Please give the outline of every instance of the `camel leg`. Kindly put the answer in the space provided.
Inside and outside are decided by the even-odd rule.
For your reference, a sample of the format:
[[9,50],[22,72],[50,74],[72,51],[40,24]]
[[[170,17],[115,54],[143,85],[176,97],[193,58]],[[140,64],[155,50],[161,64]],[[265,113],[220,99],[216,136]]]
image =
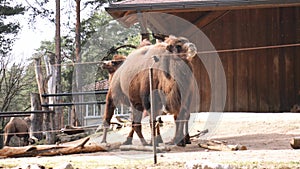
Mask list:
[[184,140],[185,144],[191,144],[191,142],[188,129],[189,127],[188,126],[190,115],[191,114],[187,115],[186,119],[185,120],[185,134],[184,132],[185,135]]
[[163,140],[160,133],[160,123],[162,123],[160,116],[157,123],[156,121],[156,131],[157,129],[156,133],[157,131],[156,141],[158,144],[161,143],[163,143]]
[[185,141],[183,131],[184,126],[185,122],[185,118],[183,118],[184,116],[184,112],[182,109],[177,119],[176,120],[175,125],[176,123],[176,128],[175,133],[174,142],[177,146],[181,146],[184,147],[185,145]]
[[12,135],[8,133],[7,132],[4,136],[4,146],[9,146],[9,144],[10,140],[13,135]]
[[[161,122],[161,118],[158,119],[158,122],[157,120],[157,116],[163,113],[161,113],[162,106],[163,108],[162,101],[163,96],[162,93],[158,90],[154,90],[152,94],[153,98],[153,105],[149,105],[154,107],[152,108],[154,115],[154,117],[153,124],[152,124],[150,119],[150,127],[152,129],[153,126],[152,125],[155,125],[154,132],[155,142],[157,146],[159,143],[163,143],[162,137],[161,137],[160,133],[159,122]],[[153,145],[152,141],[154,141],[151,138],[151,145]],[[151,119],[153,117],[149,118]],[[149,114],[151,114],[150,112]],[[150,103],[150,100],[149,101]]]
[[127,137],[125,142],[123,142],[123,145],[131,145],[132,143],[133,136],[134,132],[134,128],[132,127],[128,136],[129,137]]
[[[24,146],[28,146],[29,144],[29,134],[24,134],[26,135],[23,135],[24,142]],[[28,132],[28,131],[27,130],[27,132]]]
[[148,144],[145,140],[142,133],[142,127],[141,122],[143,115],[140,111],[134,109],[133,112],[133,121],[132,126],[134,130],[137,134],[140,140],[143,145],[148,145]]
[[125,142],[123,142],[123,145],[131,145],[132,143],[134,131],[136,131],[137,134],[140,139],[141,143],[144,145],[148,145],[148,144],[145,140],[143,136],[141,130],[142,132],[141,123],[137,123],[133,122],[132,124],[132,128],[128,136],[127,137]]
[[103,135],[101,143],[106,143],[107,141],[106,142],[107,137],[107,133],[110,126],[110,122],[112,117],[114,113],[115,106],[113,102],[113,100],[110,94],[108,94],[106,98],[106,104],[105,111],[103,119]]

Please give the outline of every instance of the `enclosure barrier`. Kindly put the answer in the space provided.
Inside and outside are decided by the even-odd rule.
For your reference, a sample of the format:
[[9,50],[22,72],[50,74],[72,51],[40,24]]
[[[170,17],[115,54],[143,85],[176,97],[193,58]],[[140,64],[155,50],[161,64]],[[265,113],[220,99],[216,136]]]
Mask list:
[[[45,97],[49,97],[66,96],[72,96],[85,95],[102,94],[107,94],[108,90],[96,90],[98,91],[88,92],[80,92],[68,93],[64,93],[48,94],[42,94],[42,97],[47,98]],[[80,105],[98,104],[104,104],[107,102],[103,101],[94,101],[92,102],[85,102],[67,103],[55,103],[51,104],[45,103],[41,104],[42,107],[61,106],[65,106]]]
[[0,112],[0,118],[3,117],[19,117],[30,116],[33,112],[34,114],[43,113],[53,113],[55,112],[50,110],[48,111],[36,110],[34,111],[18,111],[4,112]]

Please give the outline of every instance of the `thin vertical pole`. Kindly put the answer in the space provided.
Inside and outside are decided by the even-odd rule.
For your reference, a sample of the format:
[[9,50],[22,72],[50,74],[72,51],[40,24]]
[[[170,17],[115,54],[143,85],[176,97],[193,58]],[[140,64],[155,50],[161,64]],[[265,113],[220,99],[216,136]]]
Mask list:
[[151,118],[150,122],[152,125],[152,140],[153,148],[154,160],[154,164],[157,164],[157,160],[156,143],[156,138],[155,140],[156,133],[155,126],[157,126],[153,123],[155,123],[154,108],[153,93],[153,69],[151,66],[149,69],[149,75],[150,91],[150,96]]

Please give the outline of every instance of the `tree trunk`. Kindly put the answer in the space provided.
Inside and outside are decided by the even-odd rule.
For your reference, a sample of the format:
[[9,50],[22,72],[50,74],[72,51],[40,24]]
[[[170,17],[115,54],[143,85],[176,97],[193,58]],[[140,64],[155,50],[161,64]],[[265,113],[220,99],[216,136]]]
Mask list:
[[[45,89],[46,93],[51,94],[55,94],[56,92],[56,84],[57,84],[56,80],[57,72],[57,68],[55,65],[55,55],[52,53],[50,53],[46,55],[45,54],[44,59],[46,69],[47,81],[47,89]],[[59,120],[58,119],[55,114],[57,113],[54,107],[49,107],[48,110],[52,110],[56,112],[54,113],[49,114],[50,121],[52,122],[53,130],[57,130],[59,129],[57,126]],[[54,97],[49,97],[48,99],[48,103],[51,104],[56,103]],[[55,134],[54,132],[53,134]]]
[[[55,42],[55,46],[56,64],[56,75],[55,92],[58,93],[62,93],[61,78],[61,47],[60,28],[60,0],[56,0],[56,25]],[[62,107],[58,106],[56,107],[55,108],[55,117],[54,117],[56,122],[55,129],[59,129],[63,127],[63,111]],[[55,103],[60,103],[62,99],[61,100],[61,96],[59,96],[55,97]]]
[[[75,84],[73,92],[80,92],[82,89],[82,78],[81,71],[81,58],[80,51],[81,53],[80,30],[80,26],[81,28],[80,21],[80,0],[76,0],[76,19],[75,38],[75,46],[76,44],[75,55],[76,58],[75,63]],[[78,124],[83,124],[82,109],[83,106],[82,105],[78,105],[76,106],[75,107],[75,116],[73,117],[77,118],[72,120],[74,120],[73,123]],[[82,97],[79,95],[75,95],[74,97],[73,95],[74,101],[75,102],[80,102],[82,101]]]
[[[35,61],[35,71],[38,88],[40,95],[40,99],[42,103],[49,103],[47,96],[46,98],[42,97],[42,94],[45,94],[47,90],[47,84],[49,77],[45,78],[43,78],[43,75],[41,67],[41,58],[36,58]],[[53,120],[51,117],[51,113],[45,113],[44,116],[44,130],[46,134],[46,142],[49,144],[53,144],[55,141],[55,136],[53,132],[52,133],[53,127]],[[45,111],[49,111],[49,107],[42,107],[42,110]]]
[[[43,128],[42,130],[43,120],[43,114],[36,113],[32,113],[30,117],[31,122],[30,129],[30,137],[34,136],[35,137],[39,140],[43,139],[42,138],[42,134]],[[38,110],[42,110],[41,103],[40,99],[39,94],[35,93],[31,93],[31,110],[33,111]]]

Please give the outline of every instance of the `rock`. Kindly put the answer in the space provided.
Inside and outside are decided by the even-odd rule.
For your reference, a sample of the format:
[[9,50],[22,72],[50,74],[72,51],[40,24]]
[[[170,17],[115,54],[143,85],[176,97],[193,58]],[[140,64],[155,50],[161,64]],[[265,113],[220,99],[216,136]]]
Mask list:
[[299,113],[300,113],[300,105],[296,104],[294,105],[293,106],[290,111],[290,112]]
[[186,162],[185,168],[188,169],[199,169],[197,168],[202,169],[234,169],[234,167],[226,164],[219,164],[213,163],[209,161],[199,160],[193,160],[195,161],[190,161]]
[[59,166],[54,168],[55,169],[74,169],[72,165],[70,163],[66,162],[67,163],[64,163]]

